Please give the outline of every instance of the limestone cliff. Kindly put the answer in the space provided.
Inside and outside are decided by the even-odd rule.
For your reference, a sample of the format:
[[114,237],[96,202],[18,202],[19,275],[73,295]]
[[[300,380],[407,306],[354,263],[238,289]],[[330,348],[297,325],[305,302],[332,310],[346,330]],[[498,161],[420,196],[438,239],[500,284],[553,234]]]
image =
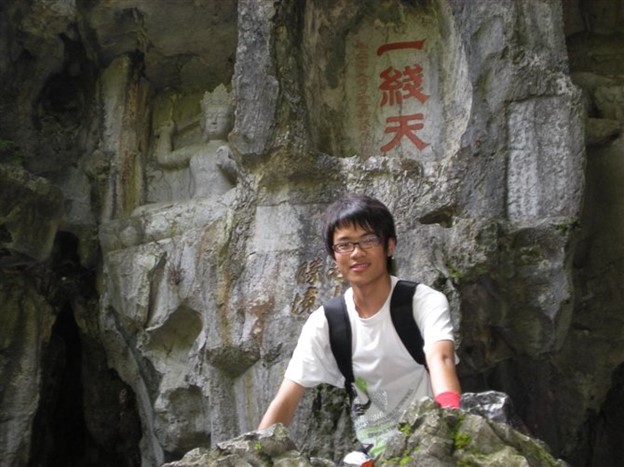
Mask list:
[[[0,291],[3,307],[0,317],[0,446],[2,465],[158,465],[180,459],[193,448],[207,448],[254,429],[277,387],[306,315],[344,287],[320,241],[318,219],[325,205],[347,190],[376,195],[394,211],[398,230],[397,268],[400,276],[432,285],[448,295],[457,332],[460,377],[465,391],[500,390],[510,395],[528,431],[573,465],[621,465],[622,418],[618,401],[624,389],[620,284],[623,278],[621,164],[624,111],[622,6],[616,0],[596,2],[512,0],[338,1],[201,0],[172,2],[147,0],[5,0],[0,6]],[[305,455],[333,459],[350,448],[352,435],[339,390],[323,387],[308,392],[290,432]]]

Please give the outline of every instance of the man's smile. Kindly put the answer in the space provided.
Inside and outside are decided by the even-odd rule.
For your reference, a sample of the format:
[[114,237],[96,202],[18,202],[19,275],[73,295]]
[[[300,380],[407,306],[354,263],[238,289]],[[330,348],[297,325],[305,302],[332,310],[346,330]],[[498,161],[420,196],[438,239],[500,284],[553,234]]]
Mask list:
[[352,267],[350,267],[352,271],[359,272],[363,271],[367,269],[369,265],[369,263],[361,262],[357,263],[355,263],[350,266]]

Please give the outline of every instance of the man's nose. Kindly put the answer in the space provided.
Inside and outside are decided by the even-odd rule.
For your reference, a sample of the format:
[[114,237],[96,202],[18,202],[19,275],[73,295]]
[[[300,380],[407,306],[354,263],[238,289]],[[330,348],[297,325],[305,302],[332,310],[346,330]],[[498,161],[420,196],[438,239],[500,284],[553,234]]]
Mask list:
[[352,252],[351,251],[351,255],[355,255],[359,250],[359,253],[363,253],[364,251],[364,250],[360,245],[359,243],[354,243],[354,248]]

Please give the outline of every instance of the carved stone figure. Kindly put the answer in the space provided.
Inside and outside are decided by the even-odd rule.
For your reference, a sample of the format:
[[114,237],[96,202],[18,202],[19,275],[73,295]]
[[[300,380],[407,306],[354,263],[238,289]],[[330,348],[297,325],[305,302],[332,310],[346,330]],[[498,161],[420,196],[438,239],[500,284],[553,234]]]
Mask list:
[[230,151],[227,141],[227,136],[233,125],[234,115],[231,97],[224,85],[219,85],[212,93],[206,92],[201,103],[202,112],[199,118],[203,141],[199,144],[192,144],[175,149],[173,142],[176,132],[181,130],[172,119],[165,121],[158,129],[158,140],[155,150],[155,156],[160,167],[168,171],[172,171],[189,168],[189,195],[194,198],[220,195],[232,188],[236,178],[236,170],[233,162],[230,157]]

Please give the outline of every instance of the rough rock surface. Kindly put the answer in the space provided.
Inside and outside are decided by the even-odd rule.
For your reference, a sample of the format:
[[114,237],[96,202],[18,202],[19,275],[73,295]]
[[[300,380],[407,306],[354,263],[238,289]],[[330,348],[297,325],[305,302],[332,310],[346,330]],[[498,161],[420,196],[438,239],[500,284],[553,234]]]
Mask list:
[[[621,4],[616,0],[593,2],[513,0],[351,1],[230,1],[156,2],[145,0],[7,0],[0,3],[0,251],[0,377],[0,456],[8,466],[53,462],[69,465],[100,458],[100,464],[155,465],[179,459],[195,447],[209,448],[254,429],[278,385],[306,315],[344,287],[318,236],[318,218],[326,205],[345,191],[360,191],[378,196],[395,212],[399,237],[396,259],[399,275],[432,285],[448,294],[457,331],[460,377],[465,391],[501,390],[511,395],[521,427],[548,444],[556,455],[579,465],[622,465],[624,362],[621,284],[624,280],[621,176],[624,108]],[[202,185],[201,197],[189,198],[189,181],[202,182],[193,165],[162,167],[157,156],[163,124],[169,125],[168,149],[205,153],[202,98],[222,84],[231,90],[237,113],[226,146],[229,192]],[[308,392],[289,431],[302,457],[335,459],[351,448],[352,434],[340,390],[322,387]],[[397,94],[397,72],[408,86]]]
[[52,251],[55,237],[63,216],[63,195],[59,188],[55,186],[45,179],[34,176],[17,166],[11,165],[0,165],[0,199],[2,203],[0,210],[0,263],[4,266],[11,266],[36,263],[48,258]]
[[[500,411],[500,407],[510,402],[503,394],[491,392],[487,394],[465,394],[462,401],[462,410],[442,410],[431,399],[415,402],[405,414],[400,422],[400,432],[390,441],[386,451],[374,460],[376,466],[431,467],[466,465],[476,466],[527,467],[567,466],[565,462],[554,458],[545,444],[511,427]],[[163,467],[254,466],[311,467],[328,467],[339,465],[329,459],[306,457],[297,451],[295,442],[290,438],[288,430],[280,424],[268,429],[247,433],[237,438],[219,443],[215,449],[196,449],[189,452],[179,461],[164,464]],[[471,413],[476,406],[484,411],[480,414]],[[469,401],[471,408],[464,408],[465,401]],[[490,415],[494,415],[499,420],[494,420]]]

